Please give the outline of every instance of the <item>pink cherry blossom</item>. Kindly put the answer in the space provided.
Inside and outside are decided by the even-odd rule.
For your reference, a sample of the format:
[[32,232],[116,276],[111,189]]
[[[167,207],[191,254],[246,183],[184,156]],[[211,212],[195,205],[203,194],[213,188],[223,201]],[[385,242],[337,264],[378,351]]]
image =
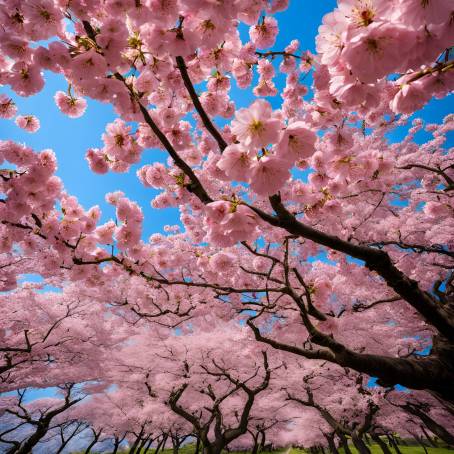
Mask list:
[[97,76],[103,76],[107,68],[106,62],[103,56],[102,56],[92,48],[88,51],[80,54],[75,57],[72,62],[72,76],[77,80],[85,80],[93,78]]
[[290,177],[289,166],[288,161],[279,158],[275,156],[264,156],[255,162],[251,170],[250,185],[254,192],[262,196],[267,196],[277,193]]
[[423,81],[415,81],[409,84],[404,83],[394,97],[390,104],[392,110],[397,113],[409,114],[416,110],[420,109],[428,100],[428,94],[424,87]]
[[32,115],[23,116],[19,115],[21,116],[17,116],[15,121],[18,126],[28,132],[34,133],[35,132],[40,128],[40,123],[38,118]]
[[54,97],[56,103],[59,109],[65,114],[72,118],[77,118],[83,115],[85,111],[87,106],[87,102],[82,98],[77,97],[69,96],[65,93],[59,90]]
[[248,108],[239,109],[236,113],[231,125],[231,129],[236,138],[247,147],[257,148],[264,147],[272,143],[277,142],[282,123],[279,119],[273,117],[271,106],[267,101],[258,99]]
[[234,144],[228,146],[224,151],[222,157],[216,164],[219,169],[223,170],[228,177],[232,180],[241,181],[248,181],[250,177],[250,173],[252,165],[252,159],[247,149],[243,146],[239,144]]
[[[452,51],[452,0],[342,0],[323,18],[313,55],[297,40],[278,39],[278,20],[288,0],[4,0],[0,2],[0,118],[17,116],[16,105],[37,105],[15,97],[48,94],[43,86],[56,77],[64,81],[69,91],[54,94],[57,107],[72,118],[84,113],[89,98],[112,107],[113,116],[100,134],[101,148],[87,148],[86,159],[101,188],[114,182],[120,188],[105,195],[107,208],[85,206],[57,175],[57,154],[12,141],[0,141],[0,447],[19,452],[178,451],[184,442],[197,443],[196,451],[266,452],[266,443],[285,452],[291,446],[304,446],[307,452],[348,450],[348,443],[366,454],[365,433],[377,442],[412,437],[420,443],[452,445],[453,319],[448,309],[453,293],[454,174],[450,136],[454,130],[454,114],[439,121],[411,116],[433,99],[445,98],[454,89]],[[138,194],[128,179],[100,177],[109,171],[136,174],[145,203],[164,211],[151,213],[127,196]],[[288,14],[298,13],[297,28],[306,31],[310,5],[295,1]],[[32,115],[19,115],[15,120],[25,130],[34,130],[40,124]],[[32,399],[30,389],[51,389],[55,395],[43,399]],[[292,23],[280,23],[290,34]],[[377,385],[370,386],[370,377],[377,377]]]
[[275,42],[278,31],[278,27],[277,22],[275,18],[271,16],[267,16],[262,19],[259,24],[254,26],[250,27],[249,31],[249,35],[253,43],[257,48],[262,49],[268,48],[273,46]]
[[231,271],[233,269],[234,269],[236,258],[234,254],[230,253],[223,252],[219,252],[211,257],[209,263],[212,270],[220,274]]
[[8,75],[8,82],[16,93],[21,96],[30,96],[39,92],[44,87],[44,80],[40,68],[35,65],[26,63],[22,61],[18,61],[13,65],[9,74]]
[[13,118],[17,112],[17,108],[13,100],[4,94],[0,94],[0,118],[9,119]]
[[255,240],[258,235],[258,230],[259,220],[256,214],[249,208],[236,202],[218,201],[206,205],[206,224],[208,228],[208,239],[219,246],[232,246],[239,241],[244,241]]
[[401,53],[406,53],[414,41],[415,37],[413,32],[407,28],[389,23],[375,22],[367,27],[354,32],[351,39],[349,39],[342,52],[342,59],[352,72],[356,76],[364,83],[374,82],[379,79],[390,73],[401,71],[405,64],[400,57]]
[[109,169],[108,158],[102,150],[96,149],[89,149],[86,154],[86,158],[89,164],[91,170],[96,173],[101,174],[107,173]]
[[294,122],[288,126],[282,134],[281,138],[276,147],[276,155],[282,159],[293,163],[296,161],[309,158],[315,151],[316,134],[310,130],[304,122]]

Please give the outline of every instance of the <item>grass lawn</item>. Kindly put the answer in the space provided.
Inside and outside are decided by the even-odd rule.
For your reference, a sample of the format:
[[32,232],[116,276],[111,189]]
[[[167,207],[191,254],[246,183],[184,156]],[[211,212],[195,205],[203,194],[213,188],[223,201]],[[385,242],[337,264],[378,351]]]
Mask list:
[[[424,449],[418,446],[399,446],[400,451],[404,454],[425,454]],[[454,450],[443,448],[437,448],[427,447],[428,454],[454,454]],[[373,445],[369,447],[372,453],[373,454],[383,454],[383,452],[378,445]],[[358,452],[354,447],[350,447],[352,453],[357,454]],[[340,453],[344,454],[344,449],[339,449]],[[391,446],[390,450],[395,453],[394,449]]]
[[[425,453],[422,447],[414,446],[398,446],[403,454],[425,454]],[[454,454],[454,450],[450,449],[442,448],[431,448],[427,448],[429,454]],[[194,454],[194,446],[181,447],[178,454]],[[372,454],[383,454],[382,450],[376,445],[370,446]],[[305,454],[306,451],[296,448],[291,448],[288,452],[290,454]],[[273,452],[269,454],[282,454],[286,453],[287,449],[273,451]],[[163,454],[172,454],[172,449],[166,449]],[[350,447],[353,454],[357,454],[358,452],[354,447]],[[339,449],[340,453],[344,454],[344,449]],[[232,452],[229,454],[246,454],[244,453],[238,453]],[[393,448],[390,448],[393,453],[394,454],[395,452]],[[327,449],[324,451],[329,454],[329,450]],[[153,451],[149,451],[149,454],[153,454]]]

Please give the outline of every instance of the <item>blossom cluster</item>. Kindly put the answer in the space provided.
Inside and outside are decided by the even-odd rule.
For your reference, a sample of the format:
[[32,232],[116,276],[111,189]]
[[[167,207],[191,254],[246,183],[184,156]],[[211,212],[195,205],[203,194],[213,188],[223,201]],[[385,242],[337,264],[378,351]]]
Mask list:
[[[366,111],[378,107],[380,94],[384,90],[389,91],[389,107],[393,112],[408,114],[420,108],[434,96],[442,98],[453,89],[454,79],[451,71],[444,71],[450,64],[434,63],[441,54],[452,45],[452,4],[449,0],[431,1],[407,0],[392,1],[380,0],[340,0],[336,9],[324,17],[317,39],[317,50],[320,56],[320,63],[328,72],[328,88],[330,95],[350,108],[362,106]],[[399,75],[394,83],[389,83],[387,79],[389,75]]]

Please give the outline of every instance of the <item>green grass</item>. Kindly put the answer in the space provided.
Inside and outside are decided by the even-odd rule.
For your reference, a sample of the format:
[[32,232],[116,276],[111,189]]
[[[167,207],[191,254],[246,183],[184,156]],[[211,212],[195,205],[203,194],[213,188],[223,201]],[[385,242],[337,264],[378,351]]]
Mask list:
[[[418,446],[398,446],[403,454],[425,454],[423,448]],[[429,454],[454,454],[454,450],[443,448],[429,448],[428,446],[427,450]],[[194,451],[194,446],[185,446],[179,449],[179,454],[193,454],[195,450]],[[384,454],[378,445],[373,445],[368,447],[371,449],[372,454]],[[307,452],[298,448],[291,448],[288,454],[304,454]],[[279,449],[281,450],[276,450],[269,454],[282,454],[288,450],[286,449]],[[165,449],[163,454],[172,454],[172,449]],[[358,451],[352,446],[350,448],[353,454],[358,454]],[[244,454],[246,453],[230,452],[230,454]],[[153,454],[154,450],[150,450],[147,454]],[[391,446],[391,452],[395,453],[394,449]],[[344,454],[343,449],[340,449],[340,453]],[[330,450],[326,449],[325,452],[328,454]],[[262,453],[267,454],[269,453]]]
[[[400,451],[404,454],[426,454],[423,448],[419,446],[403,446],[399,445]],[[437,448],[427,447],[428,454],[454,454],[454,450],[443,448]],[[373,445],[368,447],[373,454],[383,454],[383,452],[378,445]],[[350,447],[353,454],[358,454],[358,451],[354,447]],[[393,454],[396,453],[392,447],[390,449]],[[344,454],[344,450],[340,448],[340,453]]]

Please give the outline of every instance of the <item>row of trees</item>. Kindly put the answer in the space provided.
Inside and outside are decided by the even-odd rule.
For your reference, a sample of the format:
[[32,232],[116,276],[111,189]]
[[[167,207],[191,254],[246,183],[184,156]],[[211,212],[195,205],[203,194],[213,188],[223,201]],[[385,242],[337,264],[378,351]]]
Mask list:
[[[132,454],[152,446],[158,450],[171,446],[176,454],[183,443],[193,441],[197,452],[218,454],[224,449],[245,449],[257,453],[270,447],[301,446],[328,450],[337,454],[341,445],[348,454],[351,441],[361,454],[371,454],[368,445],[372,440],[380,445],[385,454],[392,452],[389,443],[399,453],[398,439],[413,439],[423,446],[454,445],[452,407],[421,391],[402,391],[371,386],[367,376],[318,360],[295,360],[293,355],[269,349],[254,341],[249,328],[212,318],[212,328],[201,333],[171,334],[165,329],[150,330],[147,323],[131,323],[121,327],[124,321],[111,320],[111,332],[93,334],[77,328],[77,317],[89,314],[90,305],[81,303],[74,312],[48,319],[47,324],[54,327],[47,338],[29,335],[30,351],[15,351],[14,367],[2,375],[2,390],[20,389],[1,398],[1,443],[7,453],[28,453],[33,449],[59,453],[66,449],[90,452],[127,450]],[[55,397],[27,399],[32,387],[55,386]],[[65,338],[71,346],[61,351]],[[50,331],[43,322],[42,334]],[[61,383],[69,378],[74,381]]]
[[[448,0],[340,0],[336,9],[325,16],[317,38],[317,56],[300,49],[297,39],[277,49],[278,23],[274,15],[288,6],[286,0],[70,0],[3,0],[0,4],[0,82],[20,96],[30,96],[44,89],[44,70],[59,74],[68,82],[68,90],[54,95],[59,110],[73,118],[84,114],[87,97],[113,105],[118,118],[106,125],[101,148],[89,148],[85,157],[94,173],[125,172],[141,161],[137,176],[156,208],[178,207],[181,223],[143,239],[143,209],[119,190],[104,196],[115,211],[115,219],[104,219],[98,205],[85,210],[57,176],[57,158],[51,150],[35,151],[21,143],[0,141],[0,281],[2,316],[0,335],[2,426],[0,440],[9,453],[27,453],[43,443],[55,443],[57,451],[90,435],[87,452],[104,444],[116,452],[127,439],[132,453],[148,446],[179,446],[191,437],[206,454],[218,454],[225,447],[247,447],[256,452],[268,445],[327,446],[334,452],[350,438],[361,453],[369,453],[365,436],[373,438],[387,454],[386,435],[396,450],[395,434],[422,442],[453,444],[454,317],[453,224],[454,157],[446,142],[454,126],[452,114],[436,125],[408,116],[432,99],[445,97],[453,89],[452,6]],[[231,88],[251,88],[256,100],[245,108],[236,107]],[[12,120],[18,111],[11,96],[0,96],[0,117]],[[31,388],[59,388],[60,397],[28,400]],[[22,114],[15,121],[30,132],[37,131],[39,120]],[[241,41],[239,24],[249,25],[249,41]],[[150,147],[167,153],[163,161],[147,152]],[[393,143],[389,138],[399,128],[406,137]],[[310,72],[313,82],[310,93],[303,80]],[[370,377],[377,377],[377,386],[370,387]]]

